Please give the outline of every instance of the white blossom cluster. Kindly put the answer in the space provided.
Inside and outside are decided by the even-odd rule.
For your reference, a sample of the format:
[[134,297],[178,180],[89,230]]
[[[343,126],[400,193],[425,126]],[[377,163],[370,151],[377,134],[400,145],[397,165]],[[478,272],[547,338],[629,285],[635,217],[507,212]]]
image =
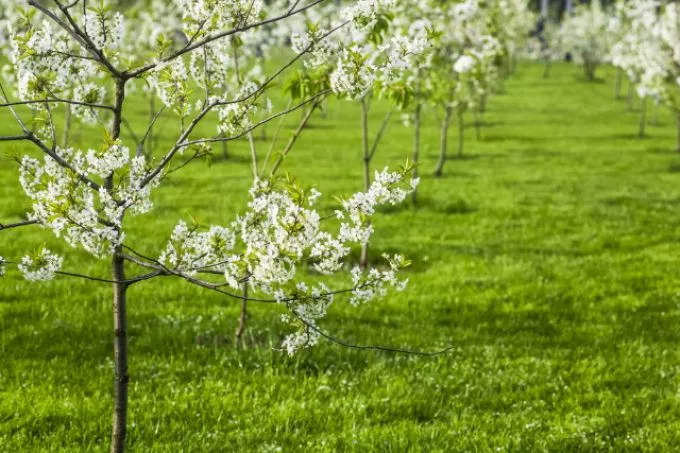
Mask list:
[[[424,102],[431,102],[440,106],[446,110],[451,109],[460,113],[479,104],[494,88],[500,76],[498,62],[520,44],[521,28],[526,34],[526,22],[516,20],[521,15],[510,12],[515,2],[488,2],[480,0],[466,0],[459,3],[440,5],[434,1],[428,12],[432,25],[438,32],[438,39],[434,48],[430,67],[420,76],[421,82],[420,91]],[[511,28],[512,32],[498,32],[506,28]]]
[[21,261],[18,267],[26,280],[31,281],[45,281],[52,280],[57,272],[62,268],[63,258],[53,253],[46,248],[42,248],[35,256],[24,256]]
[[174,0],[177,9],[183,13],[184,31],[187,36],[200,38],[214,32],[247,26],[257,21],[260,17],[265,3],[261,0]]
[[[0,35],[7,38],[9,62],[3,69],[6,78],[12,77],[16,82],[13,86],[16,96],[23,100],[67,99],[80,105],[74,105],[72,113],[87,123],[94,123],[100,119],[100,111],[91,104],[102,104],[108,95],[101,68],[86,47],[55,22],[22,7],[21,2],[8,2],[3,12],[5,19],[0,22]],[[106,1],[99,6],[90,8],[74,16],[75,25],[87,36],[95,52],[101,52],[114,63],[122,62],[123,49],[126,27],[123,15],[112,10]],[[50,115],[57,104],[35,103],[28,105],[39,115]],[[50,131],[45,128],[39,128],[36,132],[47,137]]]
[[[304,63],[307,78],[300,92],[309,97],[333,91],[340,96],[358,98],[372,91],[405,93],[412,89],[419,72],[431,64],[433,28],[430,19],[398,24],[393,20],[400,3],[394,0],[359,0],[347,9],[328,2],[316,9],[292,0],[150,0],[151,9],[135,6],[125,11],[113,0],[90,2],[85,9],[43,2],[35,5],[0,0],[0,45],[6,45],[10,63],[4,70],[12,90],[3,99],[8,110],[13,97],[32,109],[30,128],[15,114],[23,139],[32,142],[45,154],[41,160],[27,155],[20,161],[20,183],[33,204],[28,217],[68,243],[101,258],[120,253],[126,236],[124,221],[126,214],[145,214],[152,209],[151,193],[166,173],[183,167],[177,155],[193,144],[208,147],[213,138],[202,137],[199,123],[209,115],[216,120],[220,136],[244,134],[272,107],[265,90],[279,84],[280,71],[267,78],[263,66],[280,44],[291,44]],[[406,282],[397,278],[397,271],[408,263],[400,257],[388,258],[387,268],[352,273],[348,278],[349,290],[334,290],[316,280],[345,270],[353,246],[366,244],[374,232],[370,220],[378,205],[400,203],[419,183],[409,177],[412,167],[396,172],[380,171],[367,191],[348,198],[334,216],[322,216],[314,207],[320,193],[279,178],[255,181],[247,211],[227,226],[213,226],[205,230],[179,221],[158,260],[169,273],[187,278],[205,272],[224,276],[224,286],[240,292],[243,285],[287,307],[289,323],[299,328],[283,342],[289,353],[314,344],[320,336],[316,326],[338,294],[345,294],[353,305],[384,295],[389,288],[402,289]],[[153,137],[153,124],[163,113],[150,105],[151,120],[145,135],[127,121],[131,95],[147,89],[150,101],[157,99],[178,117],[177,139],[160,158],[146,148],[143,138]],[[95,125],[108,131],[102,147],[83,150],[58,136],[59,118],[67,105],[75,124]],[[24,257],[19,268],[28,280],[46,280],[59,273],[63,259],[44,248],[37,255]],[[325,219],[337,223],[337,231],[321,228]],[[138,149],[129,149],[128,135],[136,137]],[[288,21],[276,20],[276,14],[291,15]],[[150,268],[159,264],[149,259]]]
[[[431,47],[430,24],[426,20],[417,21],[409,25],[395,26],[394,18],[399,16],[402,7],[393,0],[362,0],[345,9],[326,8],[326,18],[309,21],[306,32],[295,32],[292,41],[293,50],[299,53],[309,50],[304,59],[305,68],[313,75],[328,78],[328,84],[336,95],[354,100],[363,98],[371,93],[387,94],[412,89],[415,68],[421,67],[427,56],[427,50]],[[336,24],[348,20],[348,25],[332,33],[328,32],[331,26],[321,23],[329,17],[334,18]]]
[[[190,275],[206,270],[222,272],[227,285],[238,291],[244,283],[257,292],[268,295],[289,308],[291,322],[303,322],[302,328],[286,340],[285,345],[291,353],[297,346],[314,344],[319,335],[311,326],[325,314],[327,306],[333,302],[334,295],[325,285],[306,283],[303,268],[309,265],[322,274],[330,275],[341,271],[353,244],[365,244],[374,232],[369,220],[378,205],[400,203],[417,186],[418,180],[405,181],[409,171],[390,172],[386,169],[376,173],[374,182],[368,192],[353,194],[335,214],[340,221],[339,232],[333,234],[322,229],[322,217],[313,207],[320,194],[314,189],[308,190],[275,181],[258,180],[250,191],[251,198],[246,213],[239,217],[228,227],[214,226],[204,233],[182,221],[176,226],[159,262],[174,272]],[[372,270],[366,275],[353,273],[352,303],[364,302],[385,294],[388,287],[403,289],[405,282],[398,280],[396,271],[405,265],[403,258],[392,259],[389,271]]]
[[560,49],[563,53],[570,53],[576,62],[582,64],[587,77],[593,78],[598,65],[608,62],[612,44],[612,35],[609,31],[610,23],[610,16],[601,5],[599,0],[595,0],[588,4],[575,6],[573,13],[564,19],[555,37],[557,43],[559,43]]
[[[147,213],[152,207],[151,191],[158,183],[157,177],[144,186],[143,181],[147,174],[144,156],[136,156],[118,141],[100,151],[90,149],[86,152],[67,148],[56,148],[54,153],[70,166],[66,167],[50,157],[46,157],[42,163],[37,159],[27,156],[22,159],[20,169],[20,182],[25,192],[33,201],[33,208],[28,218],[50,229],[58,237],[63,237],[71,246],[80,247],[97,257],[103,257],[111,254],[114,247],[122,242],[125,233],[121,230],[123,213],[127,210],[135,214]],[[90,185],[82,183],[83,178],[93,179],[110,177],[115,172],[121,175],[112,188],[106,188],[101,184],[97,193]]]
[[637,2],[627,2],[617,5],[612,21],[612,29],[617,32],[618,38],[611,51],[613,64],[625,71],[631,82],[635,84],[638,94],[642,97],[650,97],[678,112],[680,111],[680,99],[678,95],[680,88],[680,12],[676,3],[665,4],[655,0],[644,0]]

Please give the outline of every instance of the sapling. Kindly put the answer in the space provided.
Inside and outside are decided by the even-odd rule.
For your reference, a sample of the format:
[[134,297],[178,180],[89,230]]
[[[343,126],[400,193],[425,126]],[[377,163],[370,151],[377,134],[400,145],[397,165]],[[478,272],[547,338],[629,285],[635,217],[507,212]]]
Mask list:
[[[302,98],[311,90],[326,89],[329,96],[352,101],[359,104],[361,109],[360,124],[362,135],[362,165],[364,191],[371,186],[371,164],[391,118],[393,108],[403,108],[410,102],[413,90],[413,80],[409,78],[409,70],[421,56],[429,42],[422,39],[411,40],[402,28],[394,25],[396,1],[390,0],[377,4],[372,13],[362,25],[361,29],[347,29],[333,35],[331,40],[325,41],[323,45],[314,45],[312,51],[305,57],[304,66],[288,84],[288,90],[294,100]],[[384,117],[374,137],[370,137],[369,120],[372,101],[376,98],[387,98],[394,107],[390,108]],[[322,23],[309,21],[306,33],[294,33],[292,42],[294,50],[318,41],[318,36],[324,34],[327,30]],[[328,11],[328,15],[339,14],[345,19],[373,2],[366,1],[349,8]],[[326,99],[322,98],[309,107],[308,112],[304,115],[294,136],[306,125],[314,110],[319,108]],[[364,244],[361,249],[360,268],[365,269],[368,265],[368,244]]]
[[611,18],[603,8],[599,0],[594,0],[589,4],[578,5],[570,15],[566,16],[561,25],[559,32],[559,42],[562,44],[562,52],[571,54],[574,60],[582,65],[583,71],[587,81],[595,80],[597,67],[606,62],[611,44],[611,36],[608,29]]
[[657,104],[664,105],[672,111],[677,119],[677,140],[676,149],[680,152],[680,57],[677,50],[678,39],[680,35],[679,10],[676,4],[662,5],[654,0],[647,0],[639,2],[627,2],[621,8],[621,15],[627,24],[626,33],[612,48],[613,60],[615,65],[625,70],[634,89],[642,100],[639,133],[643,135],[646,116],[646,99],[651,99]]
[[[304,269],[311,266],[322,275],[342,275],[352,247],[367,244],[374,232],[369,220],[380,204],[400,204],[417,186],[410,163],[395,171],[377,171],[368,190],[346,197],[335,212],[340,227],[324,227],[326,216],[315,209],[319,191],[277,174],[281,158],[266,173],[258,172],[257,157],[253,152],[253,182],[246,211],[226,225],[202,225],[179,220],[160,250],[139,250],[126,228],[129,217],[146,215],[154,209],[153,197],[169,176],[212,152],[210,145],[249,136],[259,125],[318,102],[328,91],[311,84],[304,100],[275,113],[266,93],[289,67],[320,48],[327,37],[346,26],[361,30],[370,24],[381,1],[361,1],[344,22],[317,36],[272,74],[235,70],[233,39],[247,41],[261,27],[294,17],[324,2],[291,2],[279,10],[268,10],[260,0],[173,0],[182,17],[182,31],[159,24],[156,47],[135,46],[137,35],[123,12],[107,2],[29,0],[20,4],[3,2],[7,16],[12,78],[0,85],[0,107],[12,113],[17,131],[0,137],[0,142],[25,142],[43,155],[40,159],[27,155],[19,160],[19,180],[32,205],[25,221],[2,225],[0,229],[39,226],[70,245],[109,263],[111,277],[105,278],[61,270],[70,261],[54,251],[43,248],[18,260],[1,257],[0,269],[13,264],[29,280],[45,280],[58,276],[81,277],[112,285],[114,390],[111,452],[124,452],[127,431],[128,383],[127,299],[129,287],[159,277],[174,277],[237,300],[277,304],[287,309],[282,320],[293,328],[281,344],[291,354],[317,343],[320,338],[333,339],[318,325],[335,299],[346,297],[354,306],[385,295],[389,289],[402,290],[406,283],[397,274],[409,262],[400,255],[386,257],[386,267],[364,270],[353,268],[344,286],[332,288],[337,280],[308,282]],[[128,123],[131,102],[146,83],[167,113],[150,120],[141,137],[147,137],[157,121],[163,121],[165,133],[175,137],[165,150],[157,140],[151,152],[139,153],[133,142],[134,126]],[[83,149],[69,136],[69,143],[60,143],[57,118],[69,105],[73,122],[85,130],[106,129],[103,139]],[[205,123],[218,125],[212,137],[198,127]],[[361,69],[367,74],[376,69],[366,67]],[[357,81],[347,79],[348,89]]]
[[429,72],[428,83],[432,92],[430,99],[443,113],[440,131],[440,143],[439,158],[433,174],[438,177],[442,175],[448,152],[448,130],[454,118],[458,125],[458,146],[457,157],[462,158],[465,140],[465,112],[479,107],[488,94],[497,79],[498,72],[495,62],[500,56],[502,49],[498,41],[492,36],[488,21],[489,11],[479,0],[467,0],[462,3],[454,5],[438,16],[442,22],[439,26],[442,31],[439,36],[440,44],[435,50],[433,60],[433,70]]

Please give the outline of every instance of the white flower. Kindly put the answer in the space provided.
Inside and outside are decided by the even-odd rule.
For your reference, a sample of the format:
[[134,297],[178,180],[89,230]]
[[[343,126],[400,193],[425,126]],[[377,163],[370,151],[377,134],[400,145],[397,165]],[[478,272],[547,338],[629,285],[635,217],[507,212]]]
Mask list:
[[476,63],[474,58],[467,55],[463,55],[455,61],[453,68],[455,72],[460,73],[465,73],[469,72],[474,68]]
[[18,266],[25,279],[29,281],[45,281],[53,279],[56,273],[61,269],[63,258],[53,253],[47,249],[43,248],[36,256],[24,256]]

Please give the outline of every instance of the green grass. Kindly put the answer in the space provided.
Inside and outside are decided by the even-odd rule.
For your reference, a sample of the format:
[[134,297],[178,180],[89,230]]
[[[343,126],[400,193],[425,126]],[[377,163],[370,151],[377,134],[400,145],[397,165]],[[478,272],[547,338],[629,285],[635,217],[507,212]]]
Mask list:
[[[676,272],[680,246],[680,157],[674,151],[674,123],[665,112],[648,130],[650,137],[637,140],[637,114],[613,99],[613,70],[602,70],[606,83],[585,83],[573,66],[555,65],[551,79],[543,79],[541,65],[524,64],[490,102],[482,141],[476,141],[470,127],[465,160],[450,160],[440,181],[429,176],[437,158],[437,119],[430,113],[425,132],[421,205],[383,212],[377,220],[373,255],[400,250],[414,261],[407,292],[355,310],[339,302],[322,326],[338,336],[357,343],[431,349],[452,345],[455,349],[444,357],[424,358],[348,350],[328,343],[290,358],[274,350],[281,336],[276,309],[253,306],[246,351],[235,350],[231,342],[239,308],[235,302],[177,281],[163,279],[133,287],[130,293],[130,450],[137,452],[238,452],[673,451],[680,445],[680,296]],[[2,452],[103,451],[108,448],[112,391],[110,288],[104,284],[61,279],[44,284],[25,284],[13,270],[0,284],[0,444]],[[133,221],[128,235],[138,248],[152,254],[163,244],[177,219],[191,214],[208,222],[227,222],[242,206],[249,179],[247,151],[238,145],[229,160],[191,166],[156,193],[157,211]],[[361,189],[359,109],[347,103],[335,103],[326,119],[316,118],[285,165],[290,172],[329,195]],[[0,233],[0,255],[17,258],[41,242],[68,253],[64,268],[105,276],[105,267],[81,253],[70,251],[41,229],[23,229]],[[0,160],[0,221],[17,220],[28,204],[17,183],[14,163]],[[410,130],[395,121],[377,156],[376,167],[400,164],[410,151]],[[330,195],[322,206],[332,208]],[[383,105],[374,112],[378,122]],[[0,128],[9,132],[8,120]]]

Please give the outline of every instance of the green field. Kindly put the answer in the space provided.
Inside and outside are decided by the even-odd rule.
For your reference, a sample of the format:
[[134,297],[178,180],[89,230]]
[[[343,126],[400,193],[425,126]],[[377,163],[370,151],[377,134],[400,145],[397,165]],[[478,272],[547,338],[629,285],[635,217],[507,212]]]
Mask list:
[[[523,64],[490,103],[481,142],[469,127],[465,159],[448,161],[444,178],[430,177],[437,157],[438,123],[432,111],[426,122],[420,205],[387,210],[378,216],[371,256],[399,250],[413,260],[408,291],[357,309],[338,303],[322,327],[350,342],[432,350],[452,345],[450,354],[429,358],[350,350],[328,343],[290,358],[275,350],[282,335],[279,312],[268,306],[253,306],[245,350],[235,350],[232,339],[239,306],[233,301],[173,279],[160,279],[132,287],[129,297],[130,349],[130,450],[137,452],[237,452],[672,451],[680,447],[680,277],[676,276],[680,242],[680,155],[674,152],[675,122],[663,111],[645,139],[636,139],[638,115],[613,99],[614,70],[602,70],[603,82],[586,83],[574,66],[556,65],[551,78],[543,79],[541,65]],[[107,284],[61,278],[45,284],[28,284],[12,269],[0,283],[0,452],[104,451],[108,448],[112,402],[111,291]],[[132,221],[128,234],[139,250],[157,255],[177,220],[191,215],[208,223],[227,222],[243,208],[250,179],[246,147],[231,147],[229,159],[190,166],[155,193],[156,211]],[[327,118],[316,117],[285,165],[285,169],[328,195],[321,207],[333,209],[333,196],[361,189],[361,144],[358,106],[341,102],[331,104]],[[41,243],[66,254],[64,269],[107,277],[105,265],[68,249],[44,230],[27,228],[0,233],[0,255],[14,260]],[[17,181],[16,164],[4,156],[0,163],[0,221],[19,220],[29,205]],[[395,120],[376,158],[376,168],[401,165],[410,151],[411,131]],[[0,132],[14,130],[5,115]],[[22,149],[2,145],[3,155]],[[378,123],[383,106],[373,112]]]

